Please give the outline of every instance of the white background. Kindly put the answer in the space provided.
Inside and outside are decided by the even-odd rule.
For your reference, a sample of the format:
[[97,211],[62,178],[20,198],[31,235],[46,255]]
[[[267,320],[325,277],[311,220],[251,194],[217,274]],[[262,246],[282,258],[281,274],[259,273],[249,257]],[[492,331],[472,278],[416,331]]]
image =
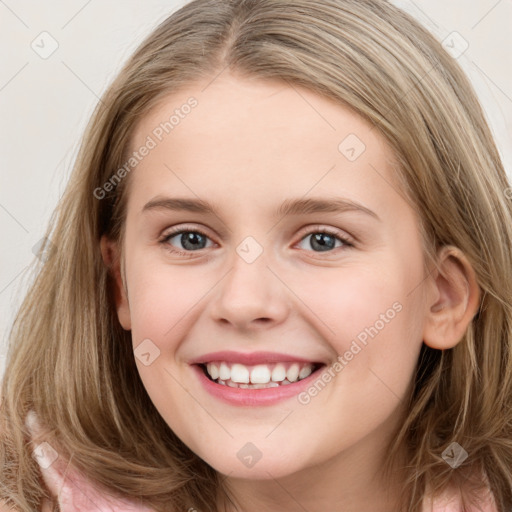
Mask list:
[[[85,125],[98,99],[124,62],[148,33],[172,12],[188,2],[153,0],[146,1],[52,0],[38,3],[26,0],[0,0],[0,46],[2,53],[0,72],[0,320],[0,379],[3,374],[8,332],[26,289],[23,273],[35,258],[32,249],[42,237],[50,215],[63,191],[72,166]],[[411,13],[442,41],[455,30],[470,46],[458,59],[474,84],[486,111],[505,163],[509,177],[512,182],[512,0],[450,0],[395,0],[395,4]],[[32,43],[49,48],[50,40],[41,44],[40,33],[47,31],[58,44],[57,50],[45,60],[32,49]]]

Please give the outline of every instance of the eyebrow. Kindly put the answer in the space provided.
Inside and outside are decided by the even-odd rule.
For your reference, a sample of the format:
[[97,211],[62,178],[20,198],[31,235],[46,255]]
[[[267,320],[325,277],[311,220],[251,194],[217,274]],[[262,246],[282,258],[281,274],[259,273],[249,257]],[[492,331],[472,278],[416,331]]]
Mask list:
[[[298,215],[302,214],[321,213],[342,213],[348,211],[354,211],[366,214],[381,222],[380,217],[373,211],[359,203],[348,199],[338,198],[330,199],[316,198],[301,199],[287,199],[274,211],[274,216]],[[218,209],[206,200],[190,198],[179,198],[161,197],[157,196],[144,205],[142,212],[157,210],[186,211],[205,214],[212,214],[218,217],[220,216]]]

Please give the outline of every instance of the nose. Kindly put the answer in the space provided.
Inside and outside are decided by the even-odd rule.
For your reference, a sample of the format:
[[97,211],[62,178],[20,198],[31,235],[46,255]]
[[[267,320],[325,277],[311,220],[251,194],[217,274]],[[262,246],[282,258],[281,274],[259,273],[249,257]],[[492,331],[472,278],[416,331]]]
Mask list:
[[249,263],[237,254],[232,258],[232,266],[216,288],[216,293],[210,302],[212,318],[215,322],[231,326],[240,330],[248,330],[269,327],[282,323],[288,315],[290,310],[290,298],[283,280],[278,277],[278,272],[268,266],[264,252],[254,261]]

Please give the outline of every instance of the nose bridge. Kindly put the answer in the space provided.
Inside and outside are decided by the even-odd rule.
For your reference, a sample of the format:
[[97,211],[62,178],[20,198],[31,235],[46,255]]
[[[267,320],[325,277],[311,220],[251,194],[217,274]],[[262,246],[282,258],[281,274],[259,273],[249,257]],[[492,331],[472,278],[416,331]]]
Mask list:
[[235,252],[229,262],[230,270],[221,282],[215,298],[213,313],[215,319],[227,321],[240,327],[251,325],[253,321],[265,319],[266,321],[281,322],[287,313],[287,305],[282,283],[268,267],[272,265],[270,256],[271,252],[270,248],[265,248],[254,237],[248,236],[235,248]]

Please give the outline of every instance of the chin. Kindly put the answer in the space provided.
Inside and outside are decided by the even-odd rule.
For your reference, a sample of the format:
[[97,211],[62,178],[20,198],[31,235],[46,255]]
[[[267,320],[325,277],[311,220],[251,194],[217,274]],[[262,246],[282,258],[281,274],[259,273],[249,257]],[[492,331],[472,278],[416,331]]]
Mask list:
[[234,478],[254,480],[270,480],[276,478],[283,478],[303,469],[303,466],[298,464],[297,457],[291,457],[294,463],[290,465],[290,456],[288,460],[280,459],[273,459],[262,455],[260,459],[255,462],[255,458],[251,461],[248,457],[244,462],[244,454],[242,451],[241,460],[237,456],[228,458],[224,455],[220,460],[215,457],[211,458],[201,457],[218,472],[230,478]]

